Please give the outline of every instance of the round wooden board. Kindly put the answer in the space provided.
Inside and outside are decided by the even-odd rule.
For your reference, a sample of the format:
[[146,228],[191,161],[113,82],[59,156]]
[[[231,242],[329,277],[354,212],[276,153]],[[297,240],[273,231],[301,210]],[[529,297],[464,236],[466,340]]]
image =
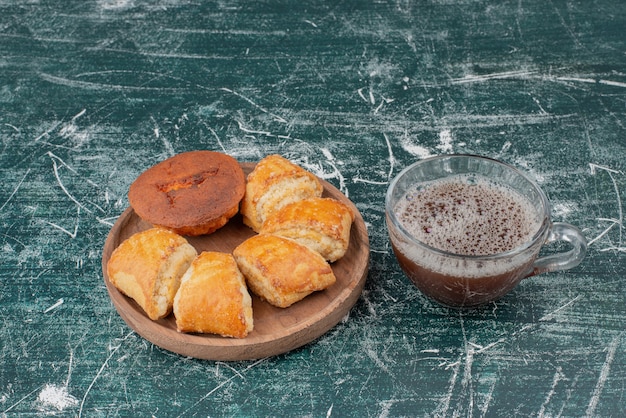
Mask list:
[[[356,215],[352,228],[349,247],[345,256],[331,265],[337,280],[335,284],[324,291],[316,292],[287,308],[276,308],[253,295],[254,330],[245,338],[235,339],[208,334],[184,334],[177,331],[173,315],[158,321],[151,321],[135,302],[118,291],[109,281],[106,266],[113,250],[123,241],[135,233],[152,227],[140,219],[130,207],[118,219],[109,233],[103,249],[102,265],[105,284],[112,302],[120,315],[131,328],[144,338],[158,346],[181,355],[210,360],[249,360],[267,357],[287,352],[311,342],[335,326],[349,311],[359,298],[366,280],[369,262],[369,243],[367,231],[361,215],[355,205],[330,183],[321,180],[324,187],[324,196],[335,198],[349,205]],[[242,223],[241,215],[237,215],[225,226],[212,234],[196,237],[186,237],[199,252],[207,250],[231,253],[236,246],[255,233]],[[241,163],[243,170],[247,175],[254,167],[254,163]]]

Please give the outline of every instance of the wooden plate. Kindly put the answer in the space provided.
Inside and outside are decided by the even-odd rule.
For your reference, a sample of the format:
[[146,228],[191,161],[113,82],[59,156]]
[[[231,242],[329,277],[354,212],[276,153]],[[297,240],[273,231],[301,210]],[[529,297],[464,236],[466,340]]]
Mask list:
[[[119,314],[131,328],[144,338],[158,346],[181,355],[213,360],[251,360],[280,354],[307,344],[325,333],[337,324],[349,311],[361,294],[367,275],[369,260],[369,242],[366,228],[361,215],[352,202],[328,182],[321,180],[324,187],[324,196],[336,198],[349,205],[356,215],[352,228],[349,248],[345,256],[331,265],[337,280],[335,284],[326,290],[312,294],[288,308],[275,308],[252,294],[253,303],[254,329],[245,339],[234,339],[208,334],[184,334],[177,331],[173,315],[158,321],[151,321],[135,302],[118,291],[110,282],[107,275],[106,266],[112,252],[121,242],[137,232],[150,228],[149,224],[143,222],[130,207],[120,216],[109,233],[103,249],[102,264],[104,279],[109,295]],[[237,215],[224,227],[212,234],[198,237],[188,237],[189,241],[199,252],[205,250],[231,252],[240,243],[255,233],[242,223],[241,216]],[[246,175],[253,169],[254,163],[241,163]]]

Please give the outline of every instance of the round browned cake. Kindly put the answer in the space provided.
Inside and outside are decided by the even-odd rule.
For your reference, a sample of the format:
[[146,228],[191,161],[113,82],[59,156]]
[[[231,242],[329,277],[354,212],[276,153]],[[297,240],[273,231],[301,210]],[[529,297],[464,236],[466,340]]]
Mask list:
[[199,235],[211,233],[223,226],[238,212],[239,204],[245,193],[245,176],[237,160],[225,154],[211,151],[191,151],[168,158],[145,171],[131,184],[128,196],[130,204],[139,217],[150,224],[167,228],[181,235]]

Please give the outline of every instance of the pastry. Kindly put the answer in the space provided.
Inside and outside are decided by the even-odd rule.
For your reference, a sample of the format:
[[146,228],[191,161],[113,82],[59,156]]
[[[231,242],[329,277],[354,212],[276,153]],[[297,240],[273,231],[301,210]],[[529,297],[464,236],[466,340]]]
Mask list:
[[226,337],[245,338],[253,328],[253,322],[252,301],[245,284],[245,280],[231,254],[216,252],[202,252],[193,262],[182,278],[180,287],[175,297],[173,309],[178,331],[181,332],[218,334]]
[[320,291],[334,284],[336,279],[330,266],[320,254],[301,244],[291,239],[269,234],[259,234],[248,239],[235,248],[233,255],[251,291],[272,305],[283,308],[287,307],[316,291]]
[[143,309],[149,318],[155,320],[166,317],[171,311],[174,298],[179,286],[181,277],[197,255],[195,248],[189,244],[185,238],[168,230],[159,228],[153,228],[135,234],[124,241],[113,251],[107,265],[107,274],[110,282],[121,292],[136,301],[139,306]]
[[288,204],[268,216],[261,229],[260,233],[274,234],[291,238],[321,254],[326,260],[333,262],[343,257],[348,248],[352,223],[354,219],[354,213],[347,205],[335,199],[329,198],[309,198]]
[[278,155],[271,155],[262,159],[248,176],[247,181],[245,195],[242,201],[240,211],[243,216],[243,222],[257,232],[261,229],[263,222],[271,213],[292,202],[312,197],[321,197],[324,188],[316,176],[297,165]]
[[146,170],[131,184],[128,196],[130,204],[139,217],[150,224],[170,229],[178,234],[194,236],[211,233],[225,225],[238,211],[240,202],[245,192],[245,176],[239,164],[234,158],[222,153],[210,151],[192,151],[179,154],[163,161]]

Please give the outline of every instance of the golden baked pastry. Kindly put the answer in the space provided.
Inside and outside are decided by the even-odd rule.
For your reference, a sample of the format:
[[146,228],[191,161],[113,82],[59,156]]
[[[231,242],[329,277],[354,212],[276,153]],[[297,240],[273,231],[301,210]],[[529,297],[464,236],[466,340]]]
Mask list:
[[118,290],[136,301],[139,306],[143,309],[149,318],[155,320],[166,317],[171,311],[174,298],[180,284],[181,277],[197,255],[195,248],[189,244],[185,238],[168,230],[159,228],[153,228],[135,234],[124,241],[113,251],[107,265],[107,273],[109,280]]
[[293,239],[321,254],[326,260],[333,262],[343,257],[348,248],[352,223],[354,219],[354,214],[348,206],[338,200],[330,198],[310,198],[291,203],[272,213],[266,219],[260,231],[261,233],[274,234]]
[[193,262],[190,267],[182,278],[180,287],[175,297],[173,308],[178,332],[207,333],[218,334],[226,337],[245,338],[253,328],[253,320],[252,301],[247,289],[244,278],[231,254],[216,252],[202,252]]
[[130,204],[139,217],[155,226],[165,227],[179,234],[192,236],[210,233],[223,226],[238,212],[240,202],[245,192],[245,176],[239,164],[234,158],[222,153],[210,151],[190,151],[167,159],[153,166],[140,174],[130,187],[128,196]]
[[251,291],[272,305],[283,308],[287,307],[304,298],[313,292],[325,289],[335,283],[336,279],[330,266],[320,254],[293,240],[276,235],[260,234],[248,239],[235,248],[233,255]]
[[248,176],[245,195],[242,201],[240,212],[243,216],[243,222],[256,232],[260,230],[263,223],[270,213],[279,209],[288,203],[312,197],[321,197],[324,188],[316,176],[279,155],[271,155],[262,159]]

